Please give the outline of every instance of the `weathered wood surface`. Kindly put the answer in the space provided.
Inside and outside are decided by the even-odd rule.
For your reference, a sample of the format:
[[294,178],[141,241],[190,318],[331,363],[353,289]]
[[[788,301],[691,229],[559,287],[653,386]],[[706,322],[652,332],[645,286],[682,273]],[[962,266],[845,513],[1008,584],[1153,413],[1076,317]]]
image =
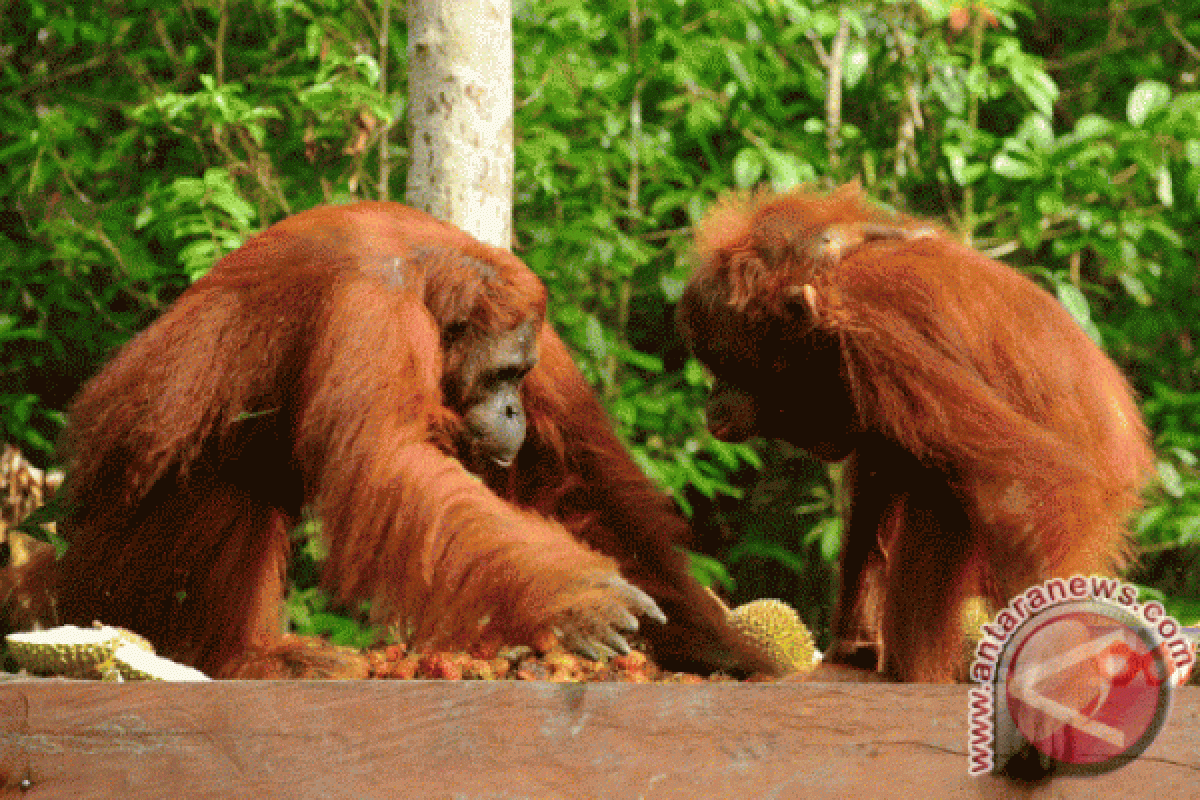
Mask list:
[[899,798],[1014,797],[1115,798],[1200,796],[1200,687],[1179,691],[1168,726],[1141,759],[1103,778],[1063,778],[1024,793],[996,778],[974,779],[966,775],[965,687],[822,684],[719,684],[703,686],[494,682],[234,682],[203,684],[107,684],[42,681],[0,682],[0,798],[728,798]]

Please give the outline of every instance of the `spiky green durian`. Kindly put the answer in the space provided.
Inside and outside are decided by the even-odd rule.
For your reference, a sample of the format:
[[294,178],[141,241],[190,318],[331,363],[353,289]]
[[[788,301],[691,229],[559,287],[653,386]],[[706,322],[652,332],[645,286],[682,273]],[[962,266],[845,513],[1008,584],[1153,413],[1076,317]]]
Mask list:
[[730,623],[738,630],[757,644],[779,672],[789,673],[810,671],[816,667],[814,640],[811,633],[801,620],[796,611],[784,602],[774,599],[759,599],[733,609],[729,616]]

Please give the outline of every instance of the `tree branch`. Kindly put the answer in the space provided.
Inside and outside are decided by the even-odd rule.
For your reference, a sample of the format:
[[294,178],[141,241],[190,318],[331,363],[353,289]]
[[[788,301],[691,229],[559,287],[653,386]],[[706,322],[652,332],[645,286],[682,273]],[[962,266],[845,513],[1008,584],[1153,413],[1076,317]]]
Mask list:
[[842,100],[842,79],[844,58],[849,35],[849,18],[843,11],[839,18],[839,29],[833,40],[826,65],[827,73],[826,110],[826,131],[829,171],[827,181],[834,182],[839,168],[840,136]]

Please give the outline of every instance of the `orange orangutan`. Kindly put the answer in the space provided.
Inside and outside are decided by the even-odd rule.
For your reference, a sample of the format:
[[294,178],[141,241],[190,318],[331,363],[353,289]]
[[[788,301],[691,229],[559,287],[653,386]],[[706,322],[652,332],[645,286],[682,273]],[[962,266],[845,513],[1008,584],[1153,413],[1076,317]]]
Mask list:
[[716,379],[708,407],[709,427],[721,439],[736,440],[757,434],[787,440],[828,461],[849,460],[844,471],[849,507],[842,548],[842,578],[828,662],[880,670],[889,678],[908,681],[949,681],[961,662],[959,609],[966,594],[983,592],[998,608],[1023,589],[1048,577],[1118,570],[1129,555],[1125,519],[1139,505],[1141,487],[1153,458],[1127,381],[1054,298],[1026,278],[918,220],[884,212],[865,204],[856,185],[824,195],[807,192],[734,196],[717,205],[701,224],[696,237],[698,264],[679,306],[680,329]]
[[220,676],[238,675],[238,665],[270,653],[280,642],[290,531],[308,508],[320,518],[328,551],[323,581],[341,603],[369,598],[375,618],[397,622],[421,645],[466,644],[486,630],[511,641],[527,641],[543,629],[559,629],[568,645],[595,657],[623,651],[640,615],[657,658],[666,666],[754,670],[765,664],[726,622],[722,608],[690,575],[682,543],[687,523],[634,465],[560,340],[545,322],[546,288],[520,260],[413,209],[394,204],[363,203],[304,212],[274,225],[225,258],[87,384],[69,409],[67,554],[60,563],[59,599],[65,622],[121,624],[148,637],[162,653]]

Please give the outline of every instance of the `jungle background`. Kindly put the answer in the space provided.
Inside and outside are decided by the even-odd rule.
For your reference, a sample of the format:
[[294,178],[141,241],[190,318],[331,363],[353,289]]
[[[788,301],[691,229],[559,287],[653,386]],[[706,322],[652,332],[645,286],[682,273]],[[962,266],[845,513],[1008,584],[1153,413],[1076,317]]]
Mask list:
[[[1135,0],[820,2],[813,0],[516,0],[514,18],[516,113],[515,250],[550,286],[553,318],[640,464],[696,521],[696,570],[734,602],[770,595],[794,604],[819,633],[828,615],[840,534],[835,470],[777,443],[722,444],[704,432],[702,414],[707,378],[673,330],[673,309],[689,271],[689,229],[718,194],[728,188],[830,186],[856,178],[877,201],[936,219],[976,247],[1025,271],[1054,294],[1124,369],[1137,389],[1158,455],[1158,475],[1133,526],[1146,558],[1131,579],[1167,596],[1171,610],[1190,623],[1200,610],[1200,381],[1200,3]],[[406,90],[404,4],[361,0],[1,0],[0,70],[0,435],[41,466],[52,466],[68,400],[110,353],[153,319],[217,259],[275,220],[315,205],[376,197],[404,186]],[[310,581],[320,550],[301,533],[291,612],[296,629],[355,641],[367,636],[350,616],[329,611]]]

